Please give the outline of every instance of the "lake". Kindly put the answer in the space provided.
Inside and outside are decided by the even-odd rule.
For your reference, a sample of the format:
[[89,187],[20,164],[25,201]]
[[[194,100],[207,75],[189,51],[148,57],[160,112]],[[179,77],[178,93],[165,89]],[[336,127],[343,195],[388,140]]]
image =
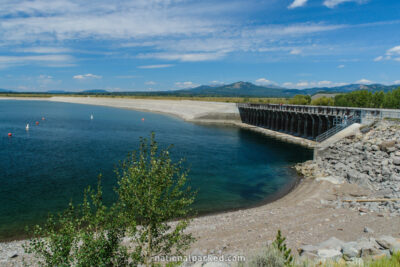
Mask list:
[[[96,185],[99,173],[103,175],[104,200],[109,204],[114,198],[113,188],[116,184],[115,169],[128,153],[138,148],[140,137],[150,137],[151,131],[155,132],[157,142],[164,148],[173,143],[171,154],[175,160],[186,158],[185,164],[190,170],[189,175],[192,187],[199,191],[194,207],[200,213],[218,212],[257,205],[286,192],[296,182],[297,176],[292,167],[295,163],[311,159],[312,151],[297,145],[285,143],[250,131],[231,126],[204,125],[185,122],[171,116],[106,107],[43,101],[0,100],[0,240],[21,237],[25,226],[43,222],[49,213],[63,210],[70,200],[77,202],[81,201],[84,188],[90,185]],[[24,127],[27,123],[31,124],[28,132]],[[7,136],[10,131],[12,137]]]

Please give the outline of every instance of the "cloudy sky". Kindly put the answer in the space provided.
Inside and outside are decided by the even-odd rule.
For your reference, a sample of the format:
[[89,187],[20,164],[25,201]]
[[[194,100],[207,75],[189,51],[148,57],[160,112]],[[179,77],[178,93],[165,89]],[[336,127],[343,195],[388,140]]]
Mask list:
[[316,86],[331,86],[349,83],[369,83],[400,84],[400,1],[396,0],[134,0],[127,1],[38,0],[27,1],[12,0],[1,0],[0,17],[0,88],[22,91],[105,89],[112,91],[141,91],[168,90],[193,87],[202,84],[221,84],[239,81],[248,81],[263,85],[273,84],[293,88],[302,88]]

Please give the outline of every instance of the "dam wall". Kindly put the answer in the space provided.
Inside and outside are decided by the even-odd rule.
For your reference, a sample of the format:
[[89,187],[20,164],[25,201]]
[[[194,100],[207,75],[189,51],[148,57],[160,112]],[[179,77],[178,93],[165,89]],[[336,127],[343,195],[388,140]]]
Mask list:
[[325,140],[354,123],[359,123],[364,124],[387,117],[400,117],[400,111],[396,110],[357,108],[322,106],[292,105],[274,104],[237,104],[242,122],[248,124],[276,131],[285,133],[299,137],[320,142]]

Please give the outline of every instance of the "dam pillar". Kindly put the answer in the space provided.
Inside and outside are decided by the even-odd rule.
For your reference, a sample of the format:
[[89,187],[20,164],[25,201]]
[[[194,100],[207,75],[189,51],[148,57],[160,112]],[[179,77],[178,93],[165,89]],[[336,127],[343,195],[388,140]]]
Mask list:
[[258,126],[259,126],[260,118],[260,111],[258,110],[256,110],[255,115],[256,113],[256,118],[255,125]]
[[308,134],[308,125],[309,127],[308,118],[309,116],[306,114],[305,113],[303,117],[304,123],[304,128],[303,137],[306,138],[307,138]]
[[294,113],[290,113],[290,133],[293,134],[295,133],[295,126],[296,114]]
[[272,111],[271,129],[274,130],[276,129],[276,112]]
[[301,114],[298,114],[297,117],[297,121],[298,119],[297,124],[298,124],[297,129],[297,135],[300,136],[302,135],[303,125],[304,124],[303,119]]
[[322,134],[323,122],[322,116],[320,115],[316,116],[318,117],[318,126],[317,135],[318,135]]
[[260,110],[261,112],[261,125],[260,123],[261,127],[265,127],[265,110]]
[[281,130],[281,114],[282,116],[281,112],[277,111],[279,112],[275,112],[277,113],[277,124],[276,128],[278,132],[279,131]]
[[289,112],[285,112],[285,127],[284,131],[287,133],[289,132],[290,118],[290,114]]
[[319,125],[317,124],[319,124],[318,115],[313,114],[312,116],[311,114],[312,122],[312,128],[311,135],[313,139],[318,135],[318,129]]

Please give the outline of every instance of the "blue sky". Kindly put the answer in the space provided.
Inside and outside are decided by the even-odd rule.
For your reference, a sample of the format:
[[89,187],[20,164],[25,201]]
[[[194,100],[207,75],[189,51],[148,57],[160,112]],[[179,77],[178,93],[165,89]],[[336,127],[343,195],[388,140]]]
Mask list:
[[262,85],[273,84],[291,88],[301,88],[319,86],[332,86],[350,83],[369,83],[400,84],[400,1],[396,0],[220,0],[138,0],[124,1],[36,0],[30,1],[2,0],[0,11],[0,88],[24,91],[106,89],[112,91],[144,91],[169,90],[192,87],[202,84],[224,84],[240,81],[248,81]]

